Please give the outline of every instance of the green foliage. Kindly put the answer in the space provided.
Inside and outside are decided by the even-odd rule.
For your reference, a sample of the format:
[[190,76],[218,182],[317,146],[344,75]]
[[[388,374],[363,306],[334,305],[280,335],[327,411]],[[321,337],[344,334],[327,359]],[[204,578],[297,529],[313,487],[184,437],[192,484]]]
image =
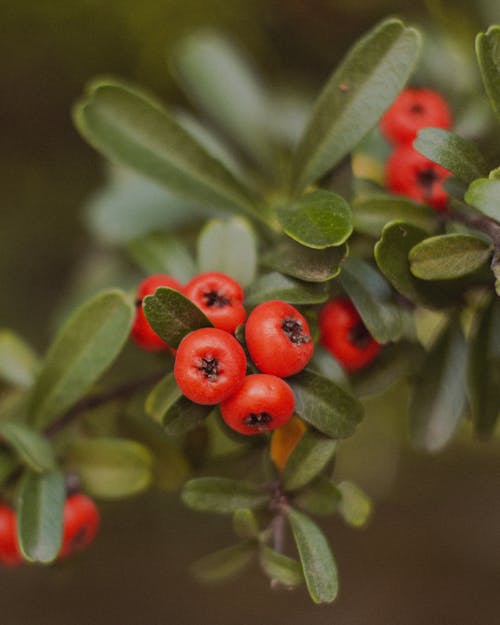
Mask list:
[[317,304],[325,302],[328,297],[328,290],[326,286],[322,284],[313,284],[303,281],[290,278],[277,272],[271,272],[260,277],[247,289],[246,294],[245,301],[248,306],[255,306],[265,301],[272,299],[279,299],[294,305],[300,305]]
[[354,527],[361,527],[367,523],[372,511],[372,503],[368,496],[356,485],[348,481],[344,481],[337,486],[340,493],[340,500],[338,506],[338,511],[346,523]]
[[282,478],[283,487],[287,490],[294,491],[304,487],[323,471],[326,466],[332,459],[336,449],[336,441],[309,430],[300,440],[287,461]]
[[207,477],[190,480],[186,484],[182,492],[182,499],[187,506],[196,510],[225,514],[229,514],[243,508],[259,508],[269,501],[269,496],[263,488],[249,482],[235,480],[227,478],[213,478]]
[[194,261],[187,247],[177,238],[166,233],[155,232],[130,241],[127,246],[127,250],[130,256],[135,262],[146,274],[161,273],[169,274],[181,282],[186,282],[195,275],[196,269]]
[[500,26],[491,26],[486,33],[478,33],[476,40],[476,52],[485,89],[491,104],[491,106],[500,121]]
[[24,342],[21,338],[9,330],[5,329],[0,331],[0,380],[4,381],[15,386],[30,387],[33,383],[38,365],[38,359],[31,347]]
[[40,473],[53,471],[57,467],[53,450],[47,439],[42,436],[35,430],[22,423],[11,421],[0,422],[0,435],[17,453],[21,461],[34,471]]
[[274,550],[266,545],[261,545],[259,552],[259,558],[260,564],[264,572],[272,581],[275,580],[287,587],[294,587],[299,585],[304,582],[304,577],[301,566],[297,561]]
[[195,578],[201,582],[206,583],[218,583],[226,580],[242,572],[251,562],[255,555],[255,544],[251,541],[245,541],[210,554],[200,559],[191,565],[191,571]]
[[498,200],[500,192],[500,180],[494,179],[485,179],[481,178],[472,182],[467,191],[464,197],[465,201],[485,215],[490,218],[500,222],[500,208]]

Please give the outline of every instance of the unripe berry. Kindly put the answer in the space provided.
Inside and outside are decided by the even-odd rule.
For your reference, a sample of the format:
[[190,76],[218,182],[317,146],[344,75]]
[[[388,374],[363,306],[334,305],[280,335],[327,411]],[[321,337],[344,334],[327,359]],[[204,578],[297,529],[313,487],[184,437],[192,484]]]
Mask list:
[[262,374],[254,374],[246,377],[238,390],[222,403],[220,407],[222,416],[227,425],[233,429],[243,434],[250,435],[266,432],[279,427],[287,422],[293,415],[295,404],[295,398],[292,390],[288,384],[280,378],[272,375]]
[[14,566],[22,563],[23,559],[20,550],[17,537],[17,526],[16,515],[13,509],[6,505],[0,503],[0,562],[8,566]]
[[319,314],[318,321],[320,332],[320,341],[324,346],[343,366],[347,371],[351,372],[361,369],[373,361],[380,349],[380,344],[369,334],[352,302],[346,298],[339,298],[331,301],[324,305]]
[[178,348],[174,368],[174,375],[178,385],[185,396],[195,403],[206,405],[218,404],[235,392],[242,383],[246,372],[247,363],[244,351],[239,342],[231,335],[225,331],[213,328],[204,328],[192,332],[183,339]]
[[63,519],[63,539],[59,557],[65,557],[76,551],[84,550],[94,539],[97,533],[100,522],[100,516],[97,507],[92,499],[82,494],[74,494],[67,498],[64,506]]
[[246,312],[242,304],[243,298],[243,290],[239,283],[228,275],[217,272],[206,272],[198,275],[188,282],[183,291],[184,295],[199,307],[215,327],[230,333],[234,333],[235,329],[246,320]]
[[247,348],[254,363],[261,372],[282,377],[287,377],[299,372],[304,368],[312,357],[314,348],[308,324],[303,315],[295,308],[289,304],[279,300],[270,300],[257,306],[250,314],[245,329],[245,337]]

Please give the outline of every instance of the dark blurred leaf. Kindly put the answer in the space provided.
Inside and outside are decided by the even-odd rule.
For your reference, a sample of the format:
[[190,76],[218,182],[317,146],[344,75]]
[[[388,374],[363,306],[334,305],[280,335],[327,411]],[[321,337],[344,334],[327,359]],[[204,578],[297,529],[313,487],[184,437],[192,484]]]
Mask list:
[[85,395],[94,383],[112,363],[120,352],[128,337],[134,314],[134,307],[120,290],[109,290],[101,293],[85,303],[73,313],[60,330],[46,356],[34,386],[31,399],[31,411],[34,422],[38,427],[44,427],[63,413]]
[[492,107],[500,121],[500,26],[491,26],[486,33],[479,33],[476,38],[476,52],[484,86]]
[[469,187],[465,195],[465,201],[488,217],[500,222],[500,179],[486,179],[482,178],[474,181]]
[[336,513],[341,497],[341,493],[332,481],[325,476],[321,476],[309,484],[296,495],[295,500],[296,504],[302,508],[308,513],[324,516]]
[[190,569],[193,575],[198,581],[206,583],[216,583],[225,581],[243,571],[250,563],[255,555],[256,545],[254,541],[245,541],[221,550],[217,551],[202,558],[191,565]]
[[293,279],[277,272],[272,272],[258,278],[246,291],[245,304],[250,307],[254,307],[258,304],[271,299],[278,299],[296,305],[316,304],[325,302],[328,298],[329,292],[326,284],[313,284]]
[[7,450],[0,450],[0,486],[3,486],[6,481],[10,476],[14,470],[18,468],[19,464],[18,460]]
[[378,25],[354,45],[327,83],[317,101],[311,118],[295,154],[292,172],[293,190],[298,193],[339,163],[359,142],[368,131],[375,126],[379,119],[405,84],[416,62],[420,47],[420,36],[416,30],[404,26],[399,20],[391,19]]
[[269,494],[258,485],[248,482],[224,478],[216,478],[206,477],[191,480],[187,482],[182,491],[182,500],[187,506],[196,510],[226,514],[230,514],[241,508],[255,508],[260,507],[269,501]]
[[363,409],[359,401],[334,383],[308,370],[304,371],[288,380],[294,391],[296,400],[295,410],[303,419],[328,436],[335,439],[340,438],[347,438],[353,434],[363,415]]
[[240,538],[247,539],[257,539],[259,532],[259,526],[255,515],[253,511],[247,508],[235,510],[232,518],[234,531]]
[[0,380],[15,386],[28,387],[32,385],[38,364],[38,357],[27,343],[13,332],[7,329],[0,330]]
[[310,518],[294,509],[288,508],[287,516],[299,553],[303,571],[309,593],[315,603],[330,603],[335,600],[338,590],[338,585],[336,564],[327,541],[324,535],[319,528]]
[[165,233],[152,233],[140,238],[134,239],[128,243],[127,250],[130,256],[135,262],[146,274],[163,273],[171,275],[182,283],[188,282],[196,273],[194,260],[186,247],[179,238]]
[[345,370],[339,362],[334,358],[330,352],[320,345],[315,345],[314,354],[308,366],[308,369],[330,380],[341,387],[348,390],[350,385],[350,381],[346,374]]
[[285,466],[282,477],[283,488],[289,491],[299,490],[314,479],[326,466],[330,461],[335,453],[336,447],[336,441],[326,437],[312,430],[308,430],[302,436],[290,455]]
[[367,523],[372,511],[372,503],[370,499],[358,486],[348,481],[344,481],[337,485],[341,496],[338,506],[338,511],[346,523],[354,527],[361,527]]
[[304,577],[300,563],[295,560],[272,549],[266,545],[260,545],[259,557],[260,564],[265,573],[271,580],[275,580],[287,587],[294,587],[299,585],[304,582]]
[[419,131],[418,136],[413,145],[417,151],[449,171],[460,180],[468,184],[474,180],[488,173],[488,167],[479,149],[475,143],[469,141],[450,131],[439,128],[425,128]]
[[56,470],[56,463],[54,453],[51,445],[48,440],[33,429],[22,423],[12,421],[0,422],[0,434],[16,452],[24,463],[35,472],[44,472]]
[[56,558],[61,546],[63,533],[63,511],[66,494],[66,487],[63,474],[59,471],[43,474],[27,472],[21,482],[20,486],[17,509],[17,521],[19,545],[24,556],[30,561],[46,563],[52,562]]

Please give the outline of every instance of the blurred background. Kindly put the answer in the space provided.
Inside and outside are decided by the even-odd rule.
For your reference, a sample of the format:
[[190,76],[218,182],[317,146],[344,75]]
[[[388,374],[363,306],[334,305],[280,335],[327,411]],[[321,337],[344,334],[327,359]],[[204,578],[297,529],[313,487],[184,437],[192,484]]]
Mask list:
[[[1,625],[88,624],[153,625],[172,622],[178,625],[273,624],[306,625],[392,624],[492,624],[498,621],[500,575],[500,445],[472,443],[466,432],[451,449],[434,458],[415,454],[392,440],[394,430],[404,430],[398,408],[405,399],[405,388],[399,388],[369,404],[369,416],[354,439],[342,447],[337,470],[362,485],[378,501],[370,526],[357,532],[333,520],[326,525],[340,569],[341,595],[333,606],[318,608],[311,604],[304,590],[273,593],[255,567],[248,575],[216,588],[201,588],[189,579],[188,566],[193,559],[228,543],[229,522],[184,510],[175,495],[151,494],[127,502],[103,505],[103,528],[95,548],[69,562],[47,569],[26,567],[13,571],[0,571],[0,621]],[[383,16],[397,15],[426,30],[428,50],[433,51],[434,35],[449,40],[449,55],[422,59],[434,83],[445,80],[457,99],[466,89],[480,89],[474,64],[473,39],[476,32],[500,20],[499,0],[252,0],[71,0],[4,0],[0,2],[1,133],[0,162],[0,325],[14,329],[43,351],[55,327],[52,322],[93,244],[82,218],[82,204],[104,179],[103,162],[74,131],[69,110],[89,79],[98,74],[114,74],[146,86],[171,103],[187,104],[167,68],[166,54],[183,37],[201,27],[211,26],[239,44],[272,86],[288,82],[313,94],[351,43]]]

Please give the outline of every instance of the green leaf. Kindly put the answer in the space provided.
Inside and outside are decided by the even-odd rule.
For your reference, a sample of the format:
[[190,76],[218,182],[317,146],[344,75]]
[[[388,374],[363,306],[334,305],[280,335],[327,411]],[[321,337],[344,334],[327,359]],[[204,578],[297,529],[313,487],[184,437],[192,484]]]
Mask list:
[[322,249],[343,244],[348,239],[352,232],[351,210],[344,198],[334,192],[323,190],[318,190],[307,194],[288,207],[277,209],[277,215],[285,233],[300,244],[315,249]]
[[294,391],[296,400],[295,410],[303,419],[328,436],[335,439],[350,437],[354,432],[363,415],[363,409],[359,401],[334,383],[308,370],[304,371],[288,380]]
[[130,241],[127,246],[127,250],[130,256],[147,274],[162,273],[170,274],[182,283],[188,282],[196,273],[196,269],[194,261],[186,246],[178,238],[165,233],[152,233],[143,237]]
[[63,475],[59,470],[44,474],[27,472],[21,482],[18,498],[17,513],[17,523],[19,544],[24,557],[31,561],[45,563],[49,563],[56,559],[62,543],[63,529],[63,512],[66,495],[66,487]]
[[476,38],[476,52],[484,86],[492,107],[500,122],[500,26],[491,26],[486,33],[479,33]]
[[295,153],[292,171],[293,190],[298,193],[339,163],[375,125],[405,84],[415,65],[420,47],[420,35],[415,29],[405,27],[401,21],[393,19],[381,23],[356,43],[331,77],[317,100],[312,116]]
[[500,222],[500,179],[486,179],[482,178],[475,181],[469,186],[464,198],[467,203],[475,208],[488,217]]
[[331,480],[324,476],[321,476],[309,484],[297,494],[294,501],[300,507],[309,513],[317,515],[325,516],[334,514],[337,510],[341,497],[340,491]]
[[268,251],[263,254],[260,260],[262,265],[307,282],[326,282],[337,276],[340,272],[342,262],[347,255],[347,244],[320,250],[308,248],[288,238],[284,238],[270,247]]
[[409,406],[411,439],[416,447],[431,452],[436,452],[443,448],[452,438],[457,428],[465,406],[466,358],[466,343],[458,321],[453,321],[440,335],[428,353],[422,365],[420,374],[413,388]]
[[93,496],[105,499],[116,499],[132,496],[148,488],[152,479],[153,458],[149,450],[142,445],[132,440],[109,438],[104,437],[92,439],[79,439],[73,442],[68,453],[68,464],[79,473],[84,490]]
[[401,220],[430,232],[437,228],[436,212],[426,205],[416,203],[403,197],[387,196],[380,194],[363,195],[355,199],[352,205],[352,216],[355,231],[376,237],[380,235],[385,225],[394,220]]
[[283,487],[288,491],[299,490],[313,480],[327,465],[332,459],[335,453],[337,442],[312,430],[308,430],[301,438],[290,455],[285,466],[282,477]]
[[470,344],[467,372],[469,400],[476,431],[482,437],[492,436],[500,414],[500,302],[499,298],[493,298],[490,304],[479,318],[476,330]]
[[245,541],[221,550],[217,551],[202,558],[191,565],[190,569],[192,574],[199,582],[208,583],[216,583],[225,581],[243,571],[251,562],[255,554],[256,546],[254,541]]
[[253,229],[247,220],[239,217],[234,217],[226,221],[214,220],[206,225],[201,232],[197,243],[198,257],[198,267],[200,272],[217,271],[231,276],[243,286],[249,285],[255,278],[257,263],[257,243]]
[[172,191],[195,202],[206,203],[217,208],[232,210],[239,209],[261,219],[252,194],[217,160],[213,157],[157,103],[135,89],[111,82],[96,81],[90,85],[87,96],[75,105],[74,118],[76,126],[84,138],[107,158],[122,165],[128,166],[160,183],[165,185]]
[[225,478],[216,478],[206,477],[191,480],[187,482],[182,491],[182,500],[189,507],[196,510],[226,514],[230,514],[241,508],[248,508],[252,509],[260,507],[269,501],[269,494],[261,487],[253,483]]
[[366,524],[372,512],[372,503],[369,497],[354,483],[348,481],[344,481],[337,485],[340,492],[341,498],[338,507],[338,511],[348,525],[355,527],[361,527]]
[[372,266],[358,258],[350,258],[344,263],[342,273],[340,278],[342,286],[358,311],[364,324],[371,335],[380,343],[398,340],[402,332],[402,321],[399,309],[392,301],[392,292],[386,281]]
[[143,308],[148,321],[157,334],[170,346],[176,348],[184,337],[192,331],[205,327],[212,327],[211,323],[201,310],[187,298],[178,291],[165,287],[161,287],[156,290],[155,294],[145,297],[143,301]]
[[84,304],[73,313],[61,329],[46,356],[36,381],[31,398],[31,410],[34,423],[39,427],[45,427],[81,399],[116,358],[127,340],[135,311],[132,305],[120,290],[110,290],[102,292]]
[[27,343],[9,329],[0,330],[0,379],[7,383],[16,386],[27,387],[32,386],[38,364],[38,357]]
[[299,511],[289,508],[286,513],[298,550],[307,587],[312,600],[316,603],[330,603],[335,600],[338,590],[338,584],[336,564],[327,541],[324,535],[316,524],[308,517]]
[[245,303],[248,307],[253,307],[270,299],[279,299],[291,304],[298,305],[319,304],[324,302],[328,299],[329,293],[326,283],[318,284],[313,284],[293,279],[277,272],[271,272],[260,277],[246,290]]
[[439,128],[425,128],[419,131],[417,138],[413,144],[416,150],[432,161],[449,171],[460,180],[468,184],[477,178],[484,176],[488,173],[488,167],[477,145],[452,132]]
[[267,576],[273,581],[275,580],[287,587],[294,587],[299,585],[304,582],[304,577],[300,563],[295,560],[272,549],[268,545],[260,545],[259,556],[260,565]]
[[470,274],[486,264],[492,253],[492,246],[479,237],[465,234],[449,234],[427,238],[416,245],[410,250],[409,257],[411,272],[415,277],[426,280],[443,280],[456,278]]
[[259,532],[259,526],[255,515],[253,511],[247,508],[236,510],[233,514],[233,529],[236,535],[244,539],[257,539]]
[[22,423],[11,421],[0,422],[0,434],[16,452],[24,463],[35,472],[44,472],[53,471],[56,467],[56,463],[54,453],[51,445],[47,439],[28,426]]

